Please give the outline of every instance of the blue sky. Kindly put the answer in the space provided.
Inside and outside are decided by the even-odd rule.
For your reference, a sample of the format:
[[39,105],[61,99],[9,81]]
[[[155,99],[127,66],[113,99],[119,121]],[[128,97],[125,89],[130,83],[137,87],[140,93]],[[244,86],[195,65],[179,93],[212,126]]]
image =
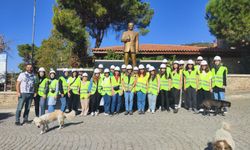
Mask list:
[[[208,1],[209,0],[144,0],[150,3],[155,12],[154,16],[149,27],[150,32],[145,36],[140,36],[140,43],[169,44],[181,44],[197,42],[212,42],[215,38],[210,33],[205,18],[205,7]],[[32,27],[33,0],[9,0],[7,1],[2,1],[0,7],[0,16],[1,20],[0,25],[0,34],[4,35],[7,40],[10,41],[10,49],[8,60],[8,71],[18,71],[18,65],[22,59],[18,56],[17,47],[20,44],[31,43]],[[35,39],[35,44],[39,46],[42,40],[49,37],[51,29],[53,28],[51,21],[53,14],[52,8],[55,3],[55,0],[37,0],[36,32]],[[120,40],[116,38],[116,34],[111,31],[105,36],[101,46],[121,45]],[[94,47],[94,40],[91,39],[91,46]]]

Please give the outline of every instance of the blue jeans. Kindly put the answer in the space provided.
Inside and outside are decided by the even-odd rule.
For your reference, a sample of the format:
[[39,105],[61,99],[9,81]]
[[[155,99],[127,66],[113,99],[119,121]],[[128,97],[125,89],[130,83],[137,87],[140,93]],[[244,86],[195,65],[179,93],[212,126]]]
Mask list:
[[48,113],[54,112],[55,110],[55,105],[48,105]]
[[16,122],[20,122],[20,118],[22,109],[25,103],[25,110],[23,116],[24,120],[27,121],[28,121],[28,117],[30,109],[30,108],[34,94],[32,93],[21,93],[21,95],[22,96],[18,97],[18,102],[16,112]]
[[156,101],[157,96],[150,93],[148,95],[148,100],[149,108],[151,111],[155,111]]
[[146,94],[140,91],[138,92],[137,93],[137,103],[138,111],[144,111],[145,107]]
[[112,113],[116,112],[119,113],[120,112],[121,102],[121,95],[120,97],[119,93],[116,94],[112,96],[111,112]]
[[216,100],[225,100],[225,92],[213,92],[214,98]]
[[42,98],[44,97],[40,97],[40,99],[39,106],[40,108],[39,111],[40,109],[39,116],[46,114],[45,113],[46,99]]
[[61,106],[60,110],[63,112],[65,112],[66,106],[66,97],[62,97],[60,98]]
[[104,112],[108,114],[110,114],[110,106],[111,96],[110,96],[106,94],[103,96],[104,102]]
[[125,107],[126,111],[132,111],[133,105],[133,101],[134,93],[132,92],[124,92],[125,102]]

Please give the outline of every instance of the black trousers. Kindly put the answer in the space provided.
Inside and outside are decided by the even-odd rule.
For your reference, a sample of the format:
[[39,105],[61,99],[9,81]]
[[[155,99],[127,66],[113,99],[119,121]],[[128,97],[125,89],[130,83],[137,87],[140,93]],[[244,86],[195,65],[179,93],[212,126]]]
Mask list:
[[196,109],[197,109],[197,94],[196,89],[195,89],[190,86],[190,87],[187,88],[185,92],[185,97],[186,95],[185,100],[186,104],[185,104],[187,109],[191,108]]
[[174,102],[175,106],[179,104],[180,98],[180,90],[175,88],[172,88],[171,91]]
[[39,110],[40,96],[38,95],[37,94],[35,98],[34,96],[34,100],[35,112],[36,117],[39,117]]
[[169,110],[170,106],[169,91],[164,90],[160,90],[159,94],[160,96],[160,101],[161,109],[165,109]]
[[98,110],[100,102],[101,96],[97,91],[92,95],[90,97],[90,112],[96,112]]
[[202,89],[198,90],[197,94],[197,98],[198,102],[197,100],[198,109],[199,109],[202,102],[207,99],[211,99],[212,97],[212,95],[210,91],[206,91]]
[[69,113],[72,109],[77,112],[75,113],[78,113],[78,108],[80,101],[80,95],[76,94],[75,95],[72,91],[70,94],[69,107],[68,105],[69,111]]

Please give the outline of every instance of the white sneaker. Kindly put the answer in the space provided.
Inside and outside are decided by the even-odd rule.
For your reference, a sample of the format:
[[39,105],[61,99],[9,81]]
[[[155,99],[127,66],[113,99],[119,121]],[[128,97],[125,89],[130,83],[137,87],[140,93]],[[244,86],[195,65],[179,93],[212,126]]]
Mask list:
[[150,112],[150,109],[148,109],[147,112]]
[[156,113],[154,112],[156,111],[152,110],[152,114]]
[[203,112],[205,110],[201,108],[200,110],[199,108],[199,112]]
[[96,114],[93,112],[91,112],[91,116],[94,116]]
[[105,116],[108,116],[110,114],[104,113]]
[[98,116],[98,112],[96,110],[95,115],[96,116]]

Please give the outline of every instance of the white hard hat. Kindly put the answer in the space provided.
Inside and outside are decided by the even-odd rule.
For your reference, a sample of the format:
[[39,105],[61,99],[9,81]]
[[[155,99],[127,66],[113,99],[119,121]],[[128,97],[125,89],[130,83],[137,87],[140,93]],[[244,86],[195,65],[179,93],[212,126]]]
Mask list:
[[45,72],[45,71],[44,67],[40,67],[38,71],[39,72]]
[[201,60],[202,62],[203,58],[202,56],[198,56],[197,59],[197,60]]
[[180,60],[179,63],[180,65],[184,65],[186,63],[182,60]]
[[194,66],[194,61],[190,59],[189,59],[187,63],[188,64],[193,64]]
[[214,59],[214,61],[221,61],[221,57],[219,56],[215,56]]
[[85,71],[82,75],[82,77],[88,77],[88,75]]
[[98,67],[98,68],[102,68],[100,69],[104,68],[103,64],[99,64]]
[[138,71],[139,70],[137,66],[136,65],[133,69],[134,71]]
[[149,71],[151,71],[155,70],[155,67],[154,66],[150,66],[149,69]]
[[115,67],[116,66],[112,65],[111,64],[110,69],[115,69]]
[[72,72],[77,72],[77,69],[72,69]]
[[148,65],[147,63],[146,68],[149,69],[151,65],[149,63]]
[[57,73],[53,70],[50,70],[50,74],[54,73],[55,74]]
[[126,69],[126,65],[124,63],[121,67],[122,69]]
[[166,68],[166,64],[162,64],[161,63],[160,68]]
[[116,71],[120,71],[120,68],[121,67],[117,66],[113,69]]
[[208,65],[207,61],[206,60],[202,60],[200,64],[201,65]]
[[79,72],[83,72],[85,70],[83,68],[79,68],[78,70]]
[[145,68],[143,64],[140,64],[139,67],[139,69],[144,69]]
[[68,72],[70,70],[68,68],[64,68],[63,71],[64,72]]
[[104,73],[109,73],[110,72],[108,68],[106,68],[105,70],[104,68]]
[[128,70],[133,68],[132,67],[131,65],[127,65],[126,69]]
[[177,60],[172,63],[174,64],[179,64],[179,60],[178,62]]
[[168,62],[167,59],[163,59],[162,63],[167,63]]
[[94,71],[95,74],[100,73],[100,70],[97,68],[95,68]]

